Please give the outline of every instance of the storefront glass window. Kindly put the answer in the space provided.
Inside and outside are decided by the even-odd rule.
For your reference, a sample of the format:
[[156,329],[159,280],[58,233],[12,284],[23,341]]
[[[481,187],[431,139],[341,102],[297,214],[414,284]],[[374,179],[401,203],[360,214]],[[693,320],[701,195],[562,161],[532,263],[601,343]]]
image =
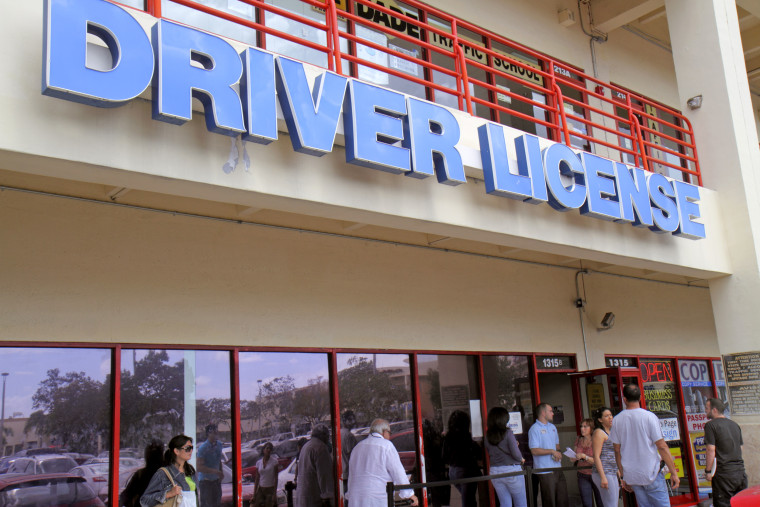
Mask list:
[[706,496],[711,490],[711,486],[705,477],[706,449],[704,441],[704,426],[708,420],[705,411],[705,401],[713,396],[713,389],[709,371],[710,365],[707,360],[692,360],[678,359],[678,365],[685,408],[688,434],[693,458],[694,470],[699,486],[700,496]]
[[[173,2],[169,0],[161,0],[163,17],[169,19],[241,42],[256,47],[256,37],[257,31],[249,27],[220,18]],[[198,3],[249,21],[255,21],[255,12],[254,7],[239,0],[199,0]]]
[[299,439],[306,439],[314,426],[321,423],[331,428],[328,362],[326,353],[245,352],[239,354],[239,366],[241,413],[241,443],[244,455],[252,462],[251,453],[260,453],[261,447],[268,441],[274,444],[275,452],[281,460],[283,466],[297,455]]
[[[356,56],[361,60],[401,73],[405,77],[400,77],[366,65],[358,64],[355,76],[361,80],[395,90],[408,95],[425,99],[426,93],[424,85],[413,82],[407,78],[424,79],[423,67],[407,58],[418,59],[423,58],[422,49],[418,44],[396,37],[392,31],[388,33],[374,28],[373,24],[387,27],[411,37],[420,38],[421,30],[418,25],[404,16],[389,16],[367,5],[354,3],[356,14],[367,21],[355,24],[356,35],[361,39],[381,47],[382,49],[362,44],[355,44]],[[413,19],[418,19],[418,10],[396,1],[395,8]]]
[[[447,468],[458,465],[457,461],[459,449],[453,448],[463,444],[445,437],[458,422],[469,418],[472,437],[481,449],[472,457],[482,469],[483,463],[482,444],[483,432],[481,406],[475,362],[475,356],[453,355],[444,355],[419,355],[417,359],[420,393],[420,406],[425,457],[425,473],[427,482],[447,479]],[[462,500],[457,488],[449,486],[444,488],[432,488],[429,493],[433,497],[432,504],[447,505],[452,501],[455,506]]]
[[[266,34],[266,47],[269,51],[324,68],[328,68],[328,57],[326,52],[311,48],[297,42],[291,42],[274,34]],[[327,33],[325,29],[317,28],[271,12],[265,12],[265,25],[280,32],[326,47],[327,43]],[[306,18],[317,22],[322,25],[326,23],[324,9],[316,7],[300,0],[267,0],[266,3],[288,11],[297,15],[301,18]],[[339,18],[338,24],[341,31],[346,29],[346,20]],[[341,52],[347,52],[348,45],[346,40],[341,40]],[[347,63],[343,61],[344,72],[348,70]]]
[[143,0],[120,0],[118,3],[129,6],[134,7],[138,9],[144,10],[145,8],[145,1]]
[[507,409],[513,416],[511,420],[514,422],[511,427],[520,446],[520,450],[527,461],[531,461],[532,457],[528,445],[528,430],[534,421],[533,410],[533,395],[530,378],[528,356],[488,356],[483,356],[483,374],[486,392],[485,391],[486,412],[496,406],[501,406]]
[[639,363],[643,384],[643,390],[647,409],[656,414],[660,421],[664,436],[674,460],[681,480],[679,488],[674,494],[679,495],[691,493],[690,474],[685,468],[688,461],[684,441],[688,442],[688,436],[685,432],[680,422],[681,409],[679,400],[677,387],[674,380],[673,361],[666,359],[647,359],[641,358]]
[[722,360],[713,360],[712,363],[713,371],[718,397],[720,399],[726,404],[726,410],[723,414],[730,418],[730,409],[727,390],[723,368]]
[[[173,436],[183,434],[193,438],[195,449],[191,463],[197,467],[197,449],[207,440],[205,428],[211,424],[216,425],[218,430],[217,439],[229,443],[231,423],[230,382],[230,353],[226,351],[162,350],[122,350],[121,363],[120,452],[121,456],[142,458],[148,445],[155,441],[166,445]],[[120,473],[123,477],[131,471],[120,465]],[[228,471],[223,482],[232,482]],[[122,490],[125,485],[127,477],[119,483]]]
[[[405,354],[337,354],[338,376],[338,391],[342,425],[342,431],[349,430],[357,443],[368,436],[370,424],[374,419],[381,418],[388,420],[392,431],[391,441],[399,452],[403,466],[410,476],[416,473],[416,453],[417,447],[414,440],[414,431],[409,356]],[[344,445],[347,439],[342,436],[341,440]],[[345,424],[345,420],[351,420],[351,424]]]
[[102,486],[96,492],[103,500],[108,498],[108,465],[107,460],[111,437],[111,351],[107,349],[45,348],[0,348],[0,367],[4,391],[3,418],[0,427],[0,457],[21,453],[12,461],[0,459],[0,473],[40,474],[45,473],[77,473],[80,465],[90,458],[104,457],[106,461],[105,471],[100,465],[99,474],[103,479]]

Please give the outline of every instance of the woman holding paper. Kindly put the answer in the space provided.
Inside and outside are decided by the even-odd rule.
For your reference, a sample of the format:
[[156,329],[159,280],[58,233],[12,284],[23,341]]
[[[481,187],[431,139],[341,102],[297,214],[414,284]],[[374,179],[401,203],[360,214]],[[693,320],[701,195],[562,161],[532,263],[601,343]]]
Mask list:
[[574,449],[575,457],[571,457],[578,467],[577,474],[578,485],[581,496],[583,507],[594,507],[594,499],[598,507],[602,507],[602,500],[598,489],[594,484],[592,480],[592,465],[594,462],[593,456],[592,435],[595,426],[593,418],[583,419],[580,425],[580,431],[581,435],[577,438]]
[[[508,425],[510,415],[504,407],[494,407],[488,412],[485,444],[490,460],[490,468],[489,473],[493,475],[519,472],[522,470],[521,465],[525,462],[520,451],[514,435]],[[500,507],[527,507],[527,500],[524,477],[520,475],[515,476],[498,478],[491,481],[498,496]]]
[[599,490],[602,500],[603,507],[617,507],[618,503],[620,484],[618,478],[618,471],[612,442],[609,438],[609,434],[613,421],[612,411],[607,407],[601,407],[596,411],[594,420],[596,428],[592,436],[592,442],[594,461],[592,480]]

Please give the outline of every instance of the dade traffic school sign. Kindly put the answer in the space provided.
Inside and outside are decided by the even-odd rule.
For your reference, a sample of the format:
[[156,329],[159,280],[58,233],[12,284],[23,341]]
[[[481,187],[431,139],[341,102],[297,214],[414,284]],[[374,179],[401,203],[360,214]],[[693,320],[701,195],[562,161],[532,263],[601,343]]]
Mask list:
[[[43,94],[99,107],[116,107],[128,103],[152,85],[153,119],[180,125],[192,119],[192,97],[202,101],[208,131],[266,144],[278,139],[276,103],[281,106],[294,151],[319,156],[332,152],[339,121],[343,116],[346,163],[418,178],[436,177],[439,184],[456,185],[466,183],[464,167],[457,145],[461,135],[460,124],[448,108],[324,70],[310,86],[303,63],[249,47],[240,53],[222,38],[166,20],[155,20],[148,33],[126,9],[104,0],[45,0]],[[484,121],[478,130],[486,193],[534,204],[546,204],[559,211],[577,210],[584,215],[693,239],[705,238],[705,226],[699,222],[699,187],[588,153],[579,153],[561,143],[552,143],[542,149],[536,135],[520,134],[510,146],[504,125]],[[88,32],[104,41],[112,55],[113,69],[106,71],[89,68],[86,62]]]

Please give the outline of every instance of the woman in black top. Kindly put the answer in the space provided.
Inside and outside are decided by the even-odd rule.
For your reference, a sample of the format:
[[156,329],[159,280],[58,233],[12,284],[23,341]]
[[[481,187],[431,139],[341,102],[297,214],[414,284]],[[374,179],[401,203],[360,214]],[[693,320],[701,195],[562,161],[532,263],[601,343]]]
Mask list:
[[[473,441],[470,431],[470,417],[465,411],[457,410],[450,415],[448,422],[448,429],[443,442],[443,461],[449,465],[449,478],[453,480],[480,476],[481,472],[478,464],[478,460],[481,454],[481,448]],[[477,483],[455,484],[462,498],[462,507],[477,507]]]
[[138,470],[131,476],[124,490],[120,495],[120,500],[119,505],[123,507],[140,507],[140,498],[146,489],[155,472],[162,466],[164,454],[164,444],[157,440],[153,440],[144,450],[145,467]]

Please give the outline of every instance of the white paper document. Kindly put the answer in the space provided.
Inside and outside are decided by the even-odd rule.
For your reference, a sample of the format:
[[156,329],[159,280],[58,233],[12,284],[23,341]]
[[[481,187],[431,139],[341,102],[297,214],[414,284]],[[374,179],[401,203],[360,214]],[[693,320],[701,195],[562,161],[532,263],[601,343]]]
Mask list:
[[568,457],[572,459],[577,459],[576,453],[572,449],[568,447],[564,453],[563,454]]

